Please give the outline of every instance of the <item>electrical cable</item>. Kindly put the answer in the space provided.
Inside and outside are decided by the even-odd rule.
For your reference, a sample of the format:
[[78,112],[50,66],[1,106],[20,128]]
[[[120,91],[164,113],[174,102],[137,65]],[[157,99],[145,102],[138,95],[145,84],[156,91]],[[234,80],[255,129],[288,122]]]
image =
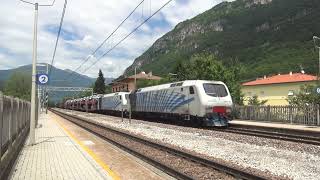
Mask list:
[[125,40],[131,35],[135,32],[150,19],[160,11],[173,0],[170,0],[168,1],[156,11],[150,16],[141,23],[128,34],[123,38],[115,45],[110,49],[107,51],[101,56],[92,64],[86,69],[81,73],[84,73],[85,72],[98,62],[105,56],[114,49]]
[[91,56],[95,56],[93,55],[105,44],[107,40],[109,40],[114,33],[119,29],[136,10],[145,0],[142,0],[130,13],[116,28],[117,29],[114,29],[112,33],[105,39],[104,40],[88,57],[74,70],[72,72],[69,76],[69,78],[78,70],[87,62],[88,62]]
[[55,43],[54,51],[53,54],[50,67],[49,69],[48,76],[50,77],[52,70],[52,66],[53,66],[56,53],[57,47],[59,40],[59,39],[61,32],[63,22],[65,14],[65,12],[67,4],[67,0],[65,0],[65,1],[62,14],[60,21],[60,23],[57,37]]
[[169,0],[150,16],[141,23],[128,34],[123,38],[115,45],[107,51],[95,61],[94,62],[94,63],[90,65],[90,66],[80,73],[74,78],[78,78],[83,73],[87,71],[88,70],[98,62],[105,56],[114,49],[125,40],[131,35],[135,32],[143,25],[155,15],[160,11],[172,1],[174,0]]

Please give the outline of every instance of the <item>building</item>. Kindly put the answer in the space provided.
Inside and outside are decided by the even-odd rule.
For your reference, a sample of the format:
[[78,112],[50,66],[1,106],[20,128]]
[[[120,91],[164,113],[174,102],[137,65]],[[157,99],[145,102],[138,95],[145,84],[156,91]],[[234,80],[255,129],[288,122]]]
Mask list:
[[152,72],[147,73],[147,74],[144,72],[140,72],[139,74],[133,75],[131,76],[118,79],[109,84],[110,85],[112,86],[112,92],[129,92],[135,89],[135,76],[138,82],[139,79],[140,80],[161,80],[162,78],[158,76],[152,75]]
[[247,99],[255,95],[258,96],[259,100],[268,100],[266,105],[289,105],[288,100],[287,102],[288,97],[293,96],[298,93],[302,85],[316,85],[317,77],[312,75],[304,74],[304,72],[300,73],[294,73],[290,72],[289,74],[285,74],[281,75],[279,74],[274,76],[261,78],[253,81],[247,82],[242,84],[242,88],[241,89],[245,99],[245,104],[247,104]]

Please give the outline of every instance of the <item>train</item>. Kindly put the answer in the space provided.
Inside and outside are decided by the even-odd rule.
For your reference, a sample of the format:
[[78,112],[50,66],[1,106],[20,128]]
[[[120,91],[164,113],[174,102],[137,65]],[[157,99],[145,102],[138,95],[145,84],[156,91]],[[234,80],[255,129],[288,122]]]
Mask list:
[[233,105],[233,101],[227,86],[223,82],[219,81],[193,80],[187,80],[142,88],[141,88],[131,92],[119,92],[108,94],[100,94],[77,99],[67,100],[64,104],[64,108],[68,109],[98,113],[118,116],[119,115],[130,116],[134,118],[156,118],[164,121],[167,120],[183,122],[197,126],[204,126],[227,127],[230,120],[232,120],[231,114]]

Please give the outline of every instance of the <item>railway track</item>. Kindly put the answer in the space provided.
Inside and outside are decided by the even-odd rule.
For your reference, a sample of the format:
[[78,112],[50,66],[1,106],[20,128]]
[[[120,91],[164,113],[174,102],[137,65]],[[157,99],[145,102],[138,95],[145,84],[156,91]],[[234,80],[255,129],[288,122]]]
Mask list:
[[125,132],[122,132],[113,128],[101,125],[96,122],[73,116],[56,110],[51,111],[83,128],[132,154],[174,177],[178,179],[267,179],[264,177],[223,165],[219,163],[202,158],[194,155],[159,144]]
[[293,133],[278,132],[274,129],[269,129],[271,128],[265,129],[256,129],[241,127],[232,127],[232,126],[227,129],[222,129],[224,130],[218,129],[213,129],[215,130],[224,132],[240,134],[244,135],[261,137],[265,138],[274,139],[293,142],[309,144],[316,145],[320,146],[320,137],[318,136],[307,135],[307,133],[303,134],[295,134],[292,132]]

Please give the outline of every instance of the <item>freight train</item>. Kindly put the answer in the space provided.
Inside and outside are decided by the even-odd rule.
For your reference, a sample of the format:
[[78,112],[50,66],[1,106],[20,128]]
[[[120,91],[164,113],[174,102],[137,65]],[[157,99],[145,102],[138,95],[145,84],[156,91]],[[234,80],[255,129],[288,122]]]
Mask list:
[[130,113],[133,118],[154,118],[162,120],[170,120],[174,121],[187,122],[192,125],[201,126],[217,126],[224,127],[228,126],[228,121],[231,120],[231,112],[233,104],[230,93],[227,87],[223,82],[217,81],[193,80],[184,81],[141,88],[131,92],[120,92],[108,94],[91,96],[78,99],[68,100],[64,103],[64,108],[76,110],[93,112],[112,115],[118,115],[122,113],[126,115]]

